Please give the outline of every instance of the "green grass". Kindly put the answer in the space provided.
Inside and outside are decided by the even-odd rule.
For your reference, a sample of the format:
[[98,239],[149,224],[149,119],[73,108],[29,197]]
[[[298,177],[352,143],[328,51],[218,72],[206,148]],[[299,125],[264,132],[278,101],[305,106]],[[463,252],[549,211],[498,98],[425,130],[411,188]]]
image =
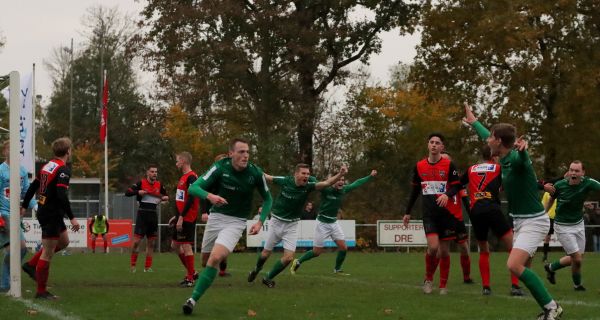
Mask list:
[[[256,254],[234,254],[229,259],[231,278],[217,278],[211,287],[198,303],[191,318],[181,314],[181,305],[191,294],[191,288],[178,288],[177,284],[185,272],[174,254],[160,254],[155,257],[153,273],[129,273],[129,254],[74,254],[70,256],[56,256],[51,264],[50,290],[61,297],[59,301],[38,301],[32,299],[35,289],[33,282],[23,273],[23,300],[17,301],[4,295],[0,296],[0,319],[52,319],[69,317],[74,319],[270,319],[533,319],[540,310],[531,297],[517,298],[508,296],[510,281],[505,267],[506,253],[491,254],[492,282],[493,295],[488,297],[481,296],[480,278],[477,265],[478,253],[472,254],[472,275],[478,284],[463,285],[458,256],[453,253],[448,296],[439,296],[435,290],[433,295],[423,295],[420,286],[424,270],[423,253],[363,253],[349,252],[344,268],[352,276],[339,276],[331,274],[336,254],[329,253],[305,263],[294,277],[286,270],[275,279],[278,285],[270,290],[260,283],[260,277],[253,285],[246,282],[247,273],[255,264]],[[552,286],[544,279],[552,294],[562,305],[565,311],[563,319],[600,319],[600,255],[589,253],[585,257],[583,279],[588,292],[573,292],[569,268],[557,272],[557,285]],[[545,277],[539,254],[534,263],[534,269],[538,275]],[[280,255],[276,254],[266,263],[265,270],[269,269]],[[550,257],[558,259],[559,253],[555,252]],[[256,316],[249,316],[249,310],[256,312]],[[138,263],[144,260],[141,254]],[[31,315],[31,310],[39,311]]]

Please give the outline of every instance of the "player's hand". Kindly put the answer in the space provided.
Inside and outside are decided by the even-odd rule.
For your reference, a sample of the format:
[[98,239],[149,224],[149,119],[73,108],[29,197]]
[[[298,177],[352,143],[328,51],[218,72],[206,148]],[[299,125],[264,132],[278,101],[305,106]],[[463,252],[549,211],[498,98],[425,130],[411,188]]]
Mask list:
[[376,170],[372,170],[370,176],[375,177],[377,175],[377,171]]
[[412,215],[406,214],[403,217],[403,224],[405,227],[409,224],[411,216]]
[[554,194],[556,190],[555,189],[552,183],[547,183],[543,185],[543,188],[546,193],[547,192],[552,195]]
[[26,213],[27,210],[25,208],[21,207],[20,210],[20,216],[23,217]]
[[463,119],[463,121],[471,125],[472,124],[477,121],[477,119],[473,113],[471,107],[465,101],[464,105],[465,109],[465,116]]
[[436,199],[436,203],[437,203],[439,207],[445,207],[447,204],[448,200],[448,196],[446,194],[442,194],[441,196]]
[[223,198],[217,195],[210,193],[207,197],[207,198],[212,204],[216,206],[220,206],[228,204],[228,202]]
[[343,176],[344,175],[348,172],[347,166],[344,163],[340,169],[339,173]]
[[249,231],[249,235],[255,235],[259,233],[262,228],[263,223],[260,220],[253,225],[252,225]]
[[518,151],[522,151],[527,150],[528,146],[528,142],[525,140],[524,140],[523,136],[521,136],[515,141],[514,148]]
[[73,232],[78,232],[80,228],[80,224],[78,222],[75,218],[71,219],[70,221],[72,225],[72,228],[71,228]]
[[179,220],[178,218],[176,225],[176,230],[178,231],[182,231],[183,227],[183,217],[181,216],[179,216]]
[[147,194],[148,194],[148,192],[144,190],[138,190],[138,194],[139,196],[143,196]]
[[209,217],[208,213],[203,213],[201,216],[201,221],[206,223],[208,220],[208,215]]
[[167,196],[162,196],[161,199],[161,201],[165,202],[169,200],[169,197]]

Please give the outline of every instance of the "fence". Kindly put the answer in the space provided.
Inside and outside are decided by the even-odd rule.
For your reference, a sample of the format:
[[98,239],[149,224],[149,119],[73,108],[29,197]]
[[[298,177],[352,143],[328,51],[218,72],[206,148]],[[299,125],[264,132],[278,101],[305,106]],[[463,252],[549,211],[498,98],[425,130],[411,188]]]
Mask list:
[[[125,197],[124,194],[109,194],[110,212],[110,219],[131,219],[135,224],[135,217],[137,210],[138,204],[135,197]],[[377,224],[356,224],[356,250],[406,250],[402,248],[383,248],[377,246]],[[171,234],[167,224],[168,220],[174,213],[174,209],[169,207],[169,203],[158,206],[159,224],[159,232],[157,244],[158,251],[170,251],[170,246]],[[99,201],[87,198],[83,200],[71,200],[73,211],[75,216],[81,218],[88,218],[100,212],[102,206]],[[600,251],[600,230],[597,235],[593,235],[591,228],[595,228],[600,229],[600,225],[586,225],[586,251]],[[205,224],[198,223],[196,227],[194,251],[199,253],[200,249],[203,231]],[[469,234],[470,251],[475,252],[478,250],[471,224],[467,223]],[[501,250],[500,245],[495,237],[490,237],[489,241],[491,250]],[[241,237],[239,249],[245,249],[245,237]],[[102,195],[99,199],[103,199]]]
[[[367,251],[408,251],[416,249],[413,247],[377,247],[376,230],[378,224],[356,224],[356,247],[352,250]],[[167,224],[159,224],[160,231],[156,249],[161,252],[165,252],[170,250],[171,231],[169,229]],[[595,243],[594,241],[591,228],[600,228],[600,225],[586,225],[586,252],[600,252],[600,247],[594,251],[594,243],[600,244],[600,234]],[[203,230],[206,224],[196,224],[196,228],[195,239],[193,248],[195,253],[200,252],[203,232]],[[466,224],[469,234],[470,252],[478,252],[477,243],[475,240],[471,224]],[[495,251],[502,251],[502,246],[495,237],[491,236],[489,240],[490,244],[490,250]],[[254,250],[245,246],[245,236],[243,236],[237,249],[242,250]],[[555,245],[551,247],[553,251],[563,251],[560,247]],[[457,250],[454,244],[453,250]]]

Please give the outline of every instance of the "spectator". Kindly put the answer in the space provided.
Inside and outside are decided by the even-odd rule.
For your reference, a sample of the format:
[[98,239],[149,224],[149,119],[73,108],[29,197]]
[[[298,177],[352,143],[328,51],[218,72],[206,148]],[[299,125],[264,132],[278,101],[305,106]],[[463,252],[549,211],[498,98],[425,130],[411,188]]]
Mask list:
[[[590,234],[592,235],[592,251],[599,252],[600,252],[600,227],[592,227],[591,230]],[[595,210],[591,210],[585,213],[588,215],[589,219],[589,224],[592,225],[596,225],[596,226],[600,225],[600,207],[596,207]]]
[[313,204],[311,201],[308,201],[305,205],[305,206],[302,213],[301,219],[304,220],[315,220],[316,218],[316,216]]

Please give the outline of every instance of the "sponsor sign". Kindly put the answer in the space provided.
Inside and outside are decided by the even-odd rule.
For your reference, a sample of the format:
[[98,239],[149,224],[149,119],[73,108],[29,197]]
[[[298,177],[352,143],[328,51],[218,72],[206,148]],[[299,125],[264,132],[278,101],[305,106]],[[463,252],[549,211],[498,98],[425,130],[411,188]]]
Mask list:
[[[300,220],[298,226],[298,234],[297,247],[313,247],[315,228],[317,221],[315,220]],[[248,233],[252,225],[258,221],[256,220],[248,220],[246,234],[247,238],[246,247],[263,247],[267,236],[269,225],[269,220],[266,220],[261,231],[256,235],[249,235]],[[355,220],[338,220],[339,223],[345,236],[345,240],[348,247],[356,247]],[[336,247],[335,242],[331,239],[327,239],[324,244],[325,247]],[[276,247],[282,247],[281,241]]]
[[427,243],[422,221],[418,220],[411,220],[407,226],[404,226],[402,220],[377,220],[377,245],[383,247],[406,246],[426,246]]

